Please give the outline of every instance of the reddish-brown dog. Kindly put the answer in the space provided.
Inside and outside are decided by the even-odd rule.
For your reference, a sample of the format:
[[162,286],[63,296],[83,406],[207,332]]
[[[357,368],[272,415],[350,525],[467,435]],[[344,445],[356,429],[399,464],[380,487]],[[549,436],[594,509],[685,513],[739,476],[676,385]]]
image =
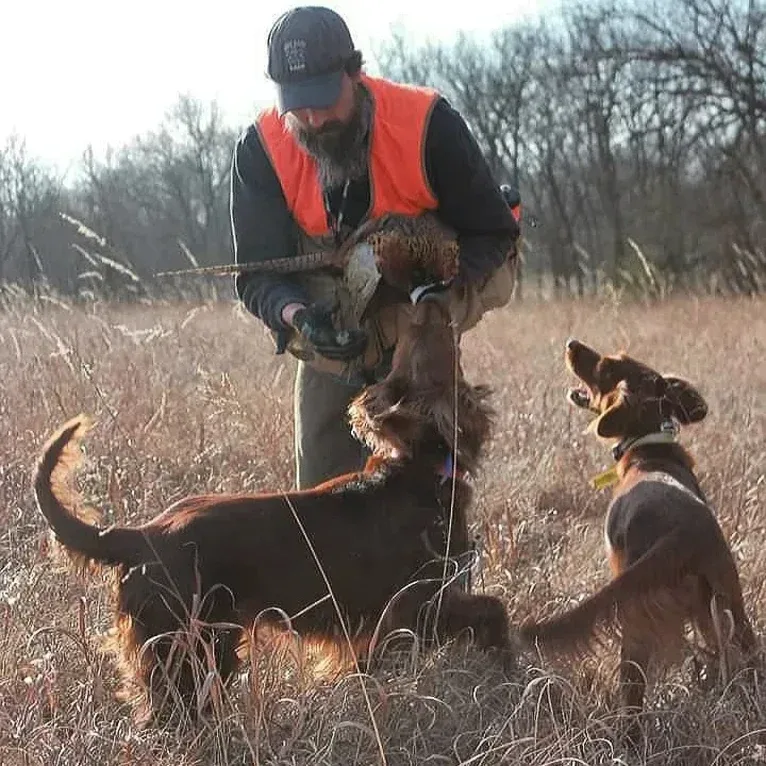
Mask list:
[[[253,495],[207,495],[185,498],[142,526],[99,528],[92,510],[79,508],[79,495],[70,489],[70,475],[80,460],[79,443],[90,425],[83,415],[63,425],[46,443],[33,480],[37,504],[58,539],[81,566],[94,562],[117,570],[116,628],[120,663],[130,689],[139,688],[139,719],[165,719],[167,714],[180,709],[193,718],[205,704],[198,693],[208,672],[215,669],[225,683],[239,666],[237,648],[256,623],[284,628],[277,609],[291,618],[291,627],[303,636],[344,645],[349,634],[355,646],[365,645],[377,628],[380,635],[403,627],[426,640],[472,633],[477,645],[510,655],[506,613],[499,599],[464,593],[456,582],[455,562],[470,550],[465,517],[471,493],[461,474],[474,472],[491,423],[484,389],[469,386],[456,371],[455,351],[449,315],[438,299],[427,298],[414,307],[411,324],[400,339],[389,378],[365,391],[350,408],[356,433],[378,449],[362,473],[343,476],[306,491]],[[454,454],[458,475],[444,475],[444,466]],[[438,595],[437,605],[424,620],[423,611]]]
[[[695,477],[692,458],[675,440],[676,423],[687,424],[703,420],[708,406],[693,385],[676,376],[662,375],[625,354],[605,357],[575,339],[566,344],[566,364],[585,386],[569,390],[569,401],[598,415],[589,428],[602,438],[614,442],[615,471],[612,478],[616,484],[606,519],[605,540],[613,580],[594,595],[563,615],[523,626],[520,634],[527,643],[562,652],[585,650],[601,629],[619,627],[622,641],[620,673],[623,702],[633,712],[642,709],[648,662],[670,648],[679,648],[686,622],[693,624],[724,670],[731,645],[747,655],[755,648],[755,637],[745,612],[738,573],[730,549]],[[638,735],[635,719],[630,734]]]

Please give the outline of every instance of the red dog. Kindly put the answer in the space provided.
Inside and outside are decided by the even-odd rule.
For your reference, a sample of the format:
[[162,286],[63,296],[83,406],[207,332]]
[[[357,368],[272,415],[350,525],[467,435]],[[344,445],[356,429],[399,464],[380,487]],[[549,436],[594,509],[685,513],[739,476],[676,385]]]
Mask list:
[[[730,642],[746,656],[755,648],[755,637],[746,615],[737,569],[727,542],[695,476],[691,455],[675,441],[676,423],[688,424],[700,421],[707,415],[707,404],[693,385],[678,377],[661,374],[625,354],[605,357],[577,340],[569,340],[566,349],[566,364],[585,386],[570,390],[570,402],[597,415],[590,428],[598,437],[615,442],[614,495],[607,514],[605,532],[607,553],[614,580],[570,611],[559,616],[523,626],[521,633],[527,643],[562,652],[584,650],[600,631],[618,624],[621,630],[621,684],[624,705],[634,712],[642,708],[646,682],[645,675],[649,660],[681,644],[685,623],[692,622],[726,671]],[[635,721],[630,735],[639,734]]]
[[[367,643],[380,622],[381,633],[400,628],[410,629],[423,639],[455,637],[469,629],[479,646],[509,652],[508,626],[502,602],[487,596],[465,594],[455,582],[454,561],[470,551],[465,516],[472,492],[461,476],[474,471],[491,423],[485,389],[468,386],[456,372],[455,351],[449,315],[438,299],[427,297],[414,307],[411,324],[398,343],[390,376],[361,394],[351,409],[356,434],[378,448],[363,472],[338,478],[308,491],[252,495],[207,495],[185,498],[142,526],[99,528],[92,510],[79,508],[79,496],[69,488],[70,474],[80,460],[79,443],[90,425],[83,415],[62,426],[46,443],[33,480],[37,503],[59,541],[81,565],[93,562],[117,569],[116,614],[119,660],[127,682],[141,691],[139,720],[162,717],[180,708],[193,718],[206,703],[198,691],[211,668],[226,682],[239,666],[237,648],[257,622],[284,628],[273,607],[291,617],[291,627],[303,635],[345,645],[350,635],[356,645]],[[439,594],[439,608],[424,624],[422,611]],[[444,464],[453,454],[459,475],[444,477]]]

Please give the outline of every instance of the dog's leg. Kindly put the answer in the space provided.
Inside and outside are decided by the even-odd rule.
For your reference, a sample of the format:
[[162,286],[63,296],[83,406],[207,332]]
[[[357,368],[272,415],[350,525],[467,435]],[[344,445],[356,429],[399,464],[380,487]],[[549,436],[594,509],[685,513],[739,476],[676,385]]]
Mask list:
[[746,614],[739,576],[736,565],[730,550],[726,546],[717,557],[713,570],[708,576],[711,592],[721,594],[726,608],[730,610],[733,626],[732,643],[746,656],[752,653],[756,648],[757,642],[751,625]]
[[734,626],[733,641],[746,658],[750,656],[757,648],[757,641],[751,624],[745,612],[744,605],[744,601],[738,579],[730,591],[728,600],[730,605]]
[[506,610],[500,600],[494,597],[478,594],[469,594],[457,589],[449,588],[444,592],[437,624],[437,634],[444,639],[458,638],[462,633],[471,632],[474,643],[480,648],[510,651],[510,634]]
[[401,596],[382,626],[381,636],[398,629],[410,630],[427,646],[455,639],[470,638],[478,648],[496,652],[506,670],[511,671],[515,666],[515,656],[512,648],[507,613],[501,601],[491,596],[466,594],[457,586],[450,586],[435,594],[433,585],[422,585]]
[[641,638],[639,631],[632,630],[623,624],[623,636],[621,648],[619,675],[623,712],[627,716],[625,733],[627,740],[635,746],[640,740],[642,735],[639,715],[642,709],[646,687],[646,676],[650,655],[646,641]]
[[378,629],[376,643],[382,643],[387,635],[398,630],[407,631],[414,635],[426,646],[469,635],[477,646],[483,649],[500,651],[505,662],[513,660],[507,614],[502,602],[491,596],[466,594],[457,586],[450,586],[439,591],[430,583],[410,585],[407,590],[398,595]]
[[[709,588],[705,586],[701,590],[694,606],[692,617],[692,622],[704,645],[703,650],[706,656],[701,667],[697,669],[698,680],[703,688],[712,688],[715,682],[715,678],[722,670],[722,660],[727,647],[720,645],[719,634],[713,617],[716,604],[717,596],[710,593]],[[727,623],[726,616],[719,608],[715,613],[721,627]]]
[[152,713],[152,724],[159,726],[165,726],[176,722],[176,718],[180,715],[185,719],[183,723],[194,722],[196,709],[193,703],[195,686],[193,663],[188,656],[188,639],[183,630],[177,629],[151,639],[149,644],[145,644],[141,650],[148,659],[142,663],[148,700]]
[[159,720],[166,720],[182,714],[188,722],[193,723],[212,710],[215,716],[225,716],[223,690],[240,663],[236,650],[240,640],[240,633],[234,629],[215,628],[204,624],[199,624],[192,627],[187,626],[179,629],[172,635],[160,637],[156,645],[150,680],[152,706]]
[[727,683],[737,666],[748,662],[756,648],[756,638],[744,608],[744,602],[736,566],[728,550],[715,561],[716,566],[706,576],[703,590],[706,596],[697,608],[698,615],[696,621],[708,647],[718,655],[721,676],[719,680],[723,684]]
[[705,642],[717,650],[719,669],[719,682],[721,686],[726,686],[737,671],[751,660],[755,645],[755,637],[750,624],[742,608],[737,609],[733,604],[737,600],[714,592],[708,604],[708,620],[710,635]]

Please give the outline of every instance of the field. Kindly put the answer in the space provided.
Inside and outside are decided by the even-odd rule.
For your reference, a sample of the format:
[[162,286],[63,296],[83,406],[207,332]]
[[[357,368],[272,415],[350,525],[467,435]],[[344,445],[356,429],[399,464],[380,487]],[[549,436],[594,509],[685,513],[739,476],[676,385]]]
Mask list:
[[[292,481],[292,362],[276,355],[262,326],[232,303],[69,306],[64,302],[12,299],[0,315],[0,478],[0,764],[96,766],[223,764],[551,764],[746,764],[766,762],[766,686],[749,675],[708,693],[693,682],[688,663],[659,678],[650,695],[646,743],[638,756],[617,745],[612,696],[615,646],[586,667],[549,667],[532,656],[521,658],[518,676],[508,680],[476,651],[446,647],[429,656],[394,657],[375,675],[309,680],[280,666],[280,653],[269,654],[233,689],[218,720],[192,737],[171,731],[138,732],[112,693],[116,679],[95,638],[109,626],[108,592],[99,578],[77,579],[52,557],[44,524],[35,509],[29,485],[36,452],[52,428],[79,411],[91,413],[99,423],[88,437],[81,489],[109,522],[139,522],[186,493],[290,488]],[[766,628],[766,305],[765,299],[679,298],[660,304],[524,301],[492,314],[463,340],[467,378],[493,386],[498,417],[493,442],[478,481],[473,523],[485,542],[475,588],[502,596],[513,622],[565,607],[597,588],[608,576],[602,548],[602,522],[608,496],[590,489],[588,479],[611,464],[607,447],[583,433],[588,418],[565,403],[564,341],[570,334],[607,352],[623,348],[663,371],[679,373],[697,383],[711,406],[707,420],[682,432],[740,566],[749,613],[760,639]]]

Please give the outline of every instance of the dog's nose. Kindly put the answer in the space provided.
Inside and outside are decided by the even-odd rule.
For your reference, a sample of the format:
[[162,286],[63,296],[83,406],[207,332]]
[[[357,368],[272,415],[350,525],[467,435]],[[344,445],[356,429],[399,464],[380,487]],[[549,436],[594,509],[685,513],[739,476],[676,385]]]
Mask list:
[[579,346],[579,342],[576,338],[571,337],[567,339],[566,344],[566,348],[570,350],[574,349],[578,344]]

